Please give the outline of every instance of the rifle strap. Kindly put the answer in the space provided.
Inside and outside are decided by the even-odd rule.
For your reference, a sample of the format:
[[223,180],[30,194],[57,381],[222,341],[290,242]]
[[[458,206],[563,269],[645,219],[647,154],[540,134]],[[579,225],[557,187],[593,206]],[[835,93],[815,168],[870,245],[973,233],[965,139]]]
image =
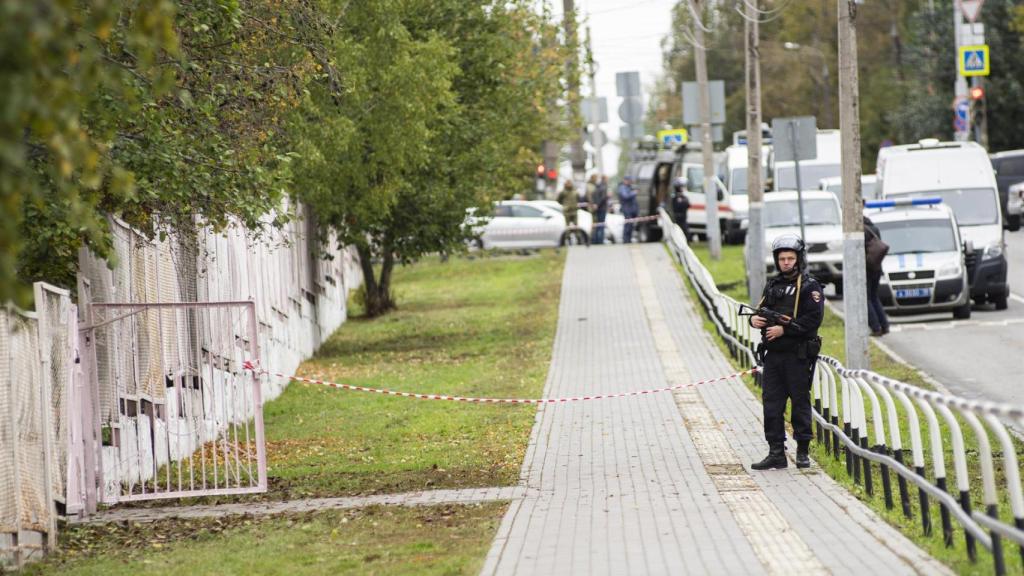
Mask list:
[[802,278],[803,274],[799,274],[796,284],[796,296],[794,304],[794,308],[793,312],[792,319],[795,320],[797,316],[800,297],[802,282]]

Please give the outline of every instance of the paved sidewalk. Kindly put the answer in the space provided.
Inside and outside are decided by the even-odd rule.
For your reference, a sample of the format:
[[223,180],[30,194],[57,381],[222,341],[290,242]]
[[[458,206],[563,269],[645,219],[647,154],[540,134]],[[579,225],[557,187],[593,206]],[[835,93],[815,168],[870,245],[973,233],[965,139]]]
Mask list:
[[[668,393],[586,402],[540,406],[520,477],[527,490],[510,504],[485,563],[483,574],[864,574],[941,574],[949,571],[899,534],[814,467],[807,471],[751,472],[748,465],[766,450],[761,431],[761,405],[740,381],[728,381]],[[672,385],[734,372],[702,326],[702,322],[662,244],[577,247],[571,248],[565,270],[557,336],[545,391],[546,397],[615,392]]]

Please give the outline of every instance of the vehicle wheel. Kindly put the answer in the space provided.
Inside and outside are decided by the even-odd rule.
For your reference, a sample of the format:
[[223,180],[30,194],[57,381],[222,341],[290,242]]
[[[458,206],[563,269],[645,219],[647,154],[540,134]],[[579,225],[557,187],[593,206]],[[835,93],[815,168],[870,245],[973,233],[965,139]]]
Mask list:
[[954,319],[963,319],[965,320],[970,318],[972,309],[970,300],[965,304],[953,309],[953,315]]
[[843,296],[843,282],[841,281],[837,281],[839,282],[834,282],[833,284],[835,291],[836,296],[841,297]]
[[1009,231],[1017,231],[1021,229],[1021,224],[1022,216],[1018,214],[1007,217],[1007,226]]
[[646,241],[651,242],[659,242],[662,238],[662,228],[647,228]]
[[999,296],[989,298],[995,305],[995,310],[1006,310],[1008,307],[1008,294],[1004,294]]

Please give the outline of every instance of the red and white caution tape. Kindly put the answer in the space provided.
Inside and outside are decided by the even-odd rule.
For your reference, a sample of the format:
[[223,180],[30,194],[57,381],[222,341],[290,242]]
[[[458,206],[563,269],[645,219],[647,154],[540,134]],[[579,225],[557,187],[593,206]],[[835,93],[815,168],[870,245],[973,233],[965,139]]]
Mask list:
[[588,400],[594,400],[646,395],[669,391],[727,380],[756,372],[760,369],[756,367],[724,376],[688,383],[659,388],[626,392],[555,398],[481,398],[415,393],[367,387],[314,379],[273,372],[257,367],[251,362],[245,361],[244,368],[257,374],[264,374],[312,384],[316,384],[340,389],[427,400],[444,400],[457,402],[476,403],[542,404],[564,403]]

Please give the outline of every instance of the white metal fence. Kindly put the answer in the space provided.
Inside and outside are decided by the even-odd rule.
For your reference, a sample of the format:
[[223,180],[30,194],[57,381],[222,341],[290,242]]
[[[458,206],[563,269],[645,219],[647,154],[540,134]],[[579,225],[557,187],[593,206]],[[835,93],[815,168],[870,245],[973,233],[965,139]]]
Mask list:
[[[873,498],[880,480],[883,505],[890,510],[898,509],[907,519],[918,518],[925,536],[938,535],[932,516],[937,507],[944,546],[956,548],[959,529],[963,552],[973,563],[978,560],[977,543],[990,552],[995,574],[1024,571],[1024,499],[1017,445],[1006,428],[1008,423],[1024,428],[1024,406],[970,400],[926,390],[865,370],[847,370],[837,359],[820,356],[812,385],[816,438],[830,456],[845,463],[847,474]],[[679,259],[702,304],[736,360],[747,367],[756,363],[755,351],[761,337],[738,312],[741,303],[719,291],[711,274],[694,254],[678,226],[662,211],[662,225],[670,250]],[[1007,551],[1004,539],[1015,545],[1016,551]]]
[[0,308],[0,564],[17,566],[40,555],[55,544],[57,506],[65,503],[64,493],[68,451],[66,442],[68,431],[66,391],[71,386],[75,309],[65,291],[38,282],[35,287],[36,312],[23,312],[10,307]]
[[34,313],[0,308],[0,565],[17,565],[54,542],[57,513],[88,514],[99,504],[134,499],[265,488],[266,478],[258,452],[264,448],[255,438],[259,399],[270,400],[281,393],[288,380],[267,378],[257,381],[240,364],[255,359],[290,374],[347,318],[347,296],[362,280],[355,252],[332,241],[321,251],[318,232],[300,205],[286,226],[256,234],[237,225],[220,232],[200,228],[187,238],[173,233],[151,240],[112,218],[115,256],[109,263],[84,250],[80,255],[77,308],[65,290],[37,284]]

